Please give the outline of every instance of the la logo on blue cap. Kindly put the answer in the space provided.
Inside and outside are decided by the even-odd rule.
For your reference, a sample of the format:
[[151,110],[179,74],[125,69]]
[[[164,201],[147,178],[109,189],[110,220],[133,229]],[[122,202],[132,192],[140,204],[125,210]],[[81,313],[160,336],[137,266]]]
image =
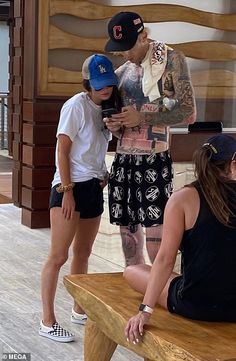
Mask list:
[[99,66],[100,74],[106,73],[107,72],[106,68],[102,65],[100,64]]

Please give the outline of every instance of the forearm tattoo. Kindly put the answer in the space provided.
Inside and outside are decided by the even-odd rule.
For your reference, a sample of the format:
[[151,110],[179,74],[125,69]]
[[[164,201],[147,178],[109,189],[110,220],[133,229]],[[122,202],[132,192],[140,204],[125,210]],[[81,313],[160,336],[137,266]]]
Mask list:
[[161,238],[155,237],[147,237],[146,240],[146,242],[150,242],[159,243],[161,242]]
[[[193,90],[191,82],[188,68],[185,57],[181,53],[173,51],[169,59],[166,67],[166,71],[171,74],[173,83],[174,94],[174,98],[178,99],[178,103],[173,110],[169,111],[167,110],[163,112],[144,112],[144,123],[151,125],[163,125],[167,126],[180,124],[185,122],[188,123],[191,118],[195,116],[195,102]],[[166,79],[169,81],[169,78]]]

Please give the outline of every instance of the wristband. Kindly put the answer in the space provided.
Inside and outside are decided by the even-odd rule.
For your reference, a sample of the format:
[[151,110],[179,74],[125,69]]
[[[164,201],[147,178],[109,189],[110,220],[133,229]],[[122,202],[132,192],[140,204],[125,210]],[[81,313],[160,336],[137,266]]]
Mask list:
[[144,304],[140,304],[139,309],[139,311],[146,312],[150,314],[154,313],[153,312],[153,308],[149,307],[149,306]]
[[56,190],[58,193],[62,193],[72,190],[75,185],[73,182],[71,183],[67,184],[69,185],[64,185],[60,184],[56,189]]

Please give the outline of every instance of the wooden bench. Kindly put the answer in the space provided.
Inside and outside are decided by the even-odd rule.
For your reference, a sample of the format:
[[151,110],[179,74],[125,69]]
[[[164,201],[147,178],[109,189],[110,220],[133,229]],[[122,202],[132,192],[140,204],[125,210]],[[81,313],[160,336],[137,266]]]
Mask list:
[[69,275],[64,278],[64,283],[68,291],[79,304],[83,307],[89,318],[85,330],[84,361],[109,361],[111,358],[118,344],[123,346],[141,356],[147,361],[236,361],[236,324],[224,323],[213,323],[193,321],[171,314],[167,311],[161,308],[157,307],[151,318],[151,323],[145,327],[145,331],[142,342],[135,345],[126,341],[124,330],[126,324],[129,318],[137,312],[137,309],[142,300],[142,296],[138,293],[131,289],[123,278],[122,273],[113,273],[105,274],[97,273],[99,274],[79,275]]

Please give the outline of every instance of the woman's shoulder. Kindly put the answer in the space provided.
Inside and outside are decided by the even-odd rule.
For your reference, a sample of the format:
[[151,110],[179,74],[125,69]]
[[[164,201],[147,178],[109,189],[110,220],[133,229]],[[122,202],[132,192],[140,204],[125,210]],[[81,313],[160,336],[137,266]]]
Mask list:
[[194,202],[195,200],[199,198],[198,192],[195,186],[193,185],[187,185],[189,186],[185,186],[179,189],[174,191],[169,200],[169,202],[173,203],[177,203],[182,204],[188,202],[186,203]]
[[169,199],[166,208],[168,213],[171,217],[175,216],[177,220],[179,216],[183,220],[186,230],[191,229],[194,225],[196,221],[199,212],[200,206],[200,200],[196,186],[190,185],[182,188],[174,192]]
[[63,106],[64,108],[67,107],[78,106],[85,101],[86,101],[86,94],[85,92],[82,92],[78,93],[73,96],[66,101]]

